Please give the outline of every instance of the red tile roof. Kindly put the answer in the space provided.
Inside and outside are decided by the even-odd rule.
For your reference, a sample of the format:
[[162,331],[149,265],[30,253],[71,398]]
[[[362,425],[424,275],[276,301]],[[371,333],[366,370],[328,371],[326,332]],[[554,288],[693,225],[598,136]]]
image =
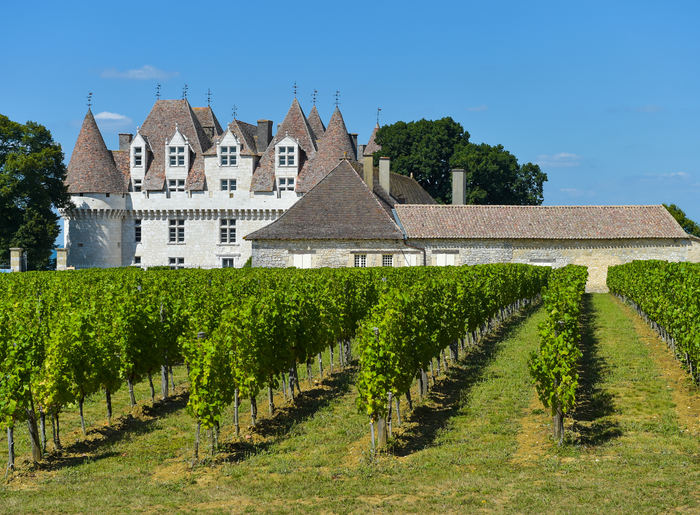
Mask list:
[[203,128],[211,127],[213,130],[212,136],[219,136],[223,134],[223,130],[219,122],[210,106],[205,107],[197,107],[193,108],[193,112],[194,112]]
[[118,170],[112,155],[107,148],[91,111],[88,109],[69,163],[67,169],[66,183],[70,193],[127,193],[123,174]]
[[306,161],[314,156],[317,150],[314,133],[297,99],[295,98],[285,118],[261,158],[251,182],[251,191],[273,191],[275,180],[275,145],[288,135],[297,141],[301,148],[298,165],[300,169]]
[[308,161],[299,174],[296,192],[308,192],[328,173],[337,166],[339,159],[345,158],[352,162],[356,161],[353,143],[348,133],[340,110],[336,107],[323,138],[319,144],[317,153]]
[[397,205],[395,209],[409,239],[437,238],[443,239],[614,239],[661,238],[684,238],[688,236],[663,206],[497,206],[475,205],[458,206],[450,205]]
[[348,160],[342,160],[310,191],[299,200],[275,222],[246,236],[250,240],[285,240],[330,239],[343,240],[348,239],[371,240],[401,240],[403,235],[391,216],[382,206],[376,197],[369,189]]
[[364,151],[363,156],[370,156],[374,154],[374,152],[381,150],[381,146],[376,143],[376,136],[377,132],[380,128],[378,123],[377,123],[371,135],[368,143]]
[[309,123],[313,130],[317,141],[322,140],[326,130],[325,126],[319,115],[316,105],[314,105],[309,115],[308,119]]

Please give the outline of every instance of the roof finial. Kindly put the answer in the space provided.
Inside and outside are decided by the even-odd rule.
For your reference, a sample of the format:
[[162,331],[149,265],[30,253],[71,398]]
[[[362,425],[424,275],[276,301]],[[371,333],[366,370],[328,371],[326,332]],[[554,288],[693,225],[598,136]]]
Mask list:
[[89,91],[87,98],[88,99],[87,106],[90,108],[92,104],[92,95],[94,95],[90,92]]
[[161,88],[161,84],[159,83],[158,82],[156,89],[156,95],[157,101],[160,100],[160,96],[161,96],[160,92]]
[[377,111],[377,125],[379,125],[379,120],[381,109],[382,108],[378,108]]
[[182,91],[182,98],[183,100],[187,99],[187,94],[188,86],[186,83]]
[[295,80],[293,88],[295,99],[297,96],[297,92],[298,90],[297,83]]
[[335,95],[335,102],[336,108],[338,107],[340,103],[339,99],[340,95],[340,91],[336,91]]
[[317,98],[317,90],[314,90],[314,91],[311,96],[312,96],[312,101],[314,106],[316,106]]
[[211,92],[209,88],[208,87],[207,97],[207,101],[208,107],[210,107],[211,97]]
[[234,120],[236,119],[237,111],[237,107],[235,104],[232,109],[232,115]]

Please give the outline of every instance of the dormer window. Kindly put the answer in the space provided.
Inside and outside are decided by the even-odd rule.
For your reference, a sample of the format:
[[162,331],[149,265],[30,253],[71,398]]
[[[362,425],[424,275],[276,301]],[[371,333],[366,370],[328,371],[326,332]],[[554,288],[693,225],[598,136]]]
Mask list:
[[139,167],[143,166],[143,147],[134,147],[133,150],[133,166],[135,167]]
[[172,179],[168,181],[168,187],[169,191],[173,192],[176,191],[184,192],[185,190],[185,180],[172,180]]
[[295,166],[295,147],[291,146],[279,146],[278,149],[278,166]]
[[169,149],[169,165],[172,167],[181,166],[185,166],[185,146],[170,146]]
[[220,149],[220,162],[221,166],[237,166],[237,146],[221,146]]
[[141,192],[142,190],[142,179],[133,179],[133,191],[136,192]]
[[281,191],[294,191],[294,187],[295,179],[293,178],[279,178],[278,181],[278,190]]

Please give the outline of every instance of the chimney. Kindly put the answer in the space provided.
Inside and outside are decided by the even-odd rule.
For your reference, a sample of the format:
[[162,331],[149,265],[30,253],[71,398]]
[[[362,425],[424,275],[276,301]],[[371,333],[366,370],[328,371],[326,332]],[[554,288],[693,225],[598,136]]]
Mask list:
[[357,160],[359,161],[362,156],[364,155],[364,150],[365,152],[366,145],[359,145],[357,149]]
[[390,194],[390,157],[380,157],[379,166],[379,179],[380,185],[386,192]]
[[364,156],[364,169],[363,167],[364,175],[364,181],[370,190],[373,191],[374,182],[373,181],[373,156],[369,155],[370,156]]
[[124,133],[120,133],[119,136],[119,150],[122,151],[126,151],[130,150],[130,145],[133,139],[133,135],[132,134]]
[[262,119],[257,122],[258,126],[257,135],[257,148],[258,152],[264,152],[269,145],[272,139],[272,128],[273,122],[269,120]]
[[358,148],[358,134],[356,133],[351,133],[350,135],[353,147],[354,153],[354,159],[357,161],[359,159]]
[[466,173],[464,169],[452,169],[452,205],[466,205]]

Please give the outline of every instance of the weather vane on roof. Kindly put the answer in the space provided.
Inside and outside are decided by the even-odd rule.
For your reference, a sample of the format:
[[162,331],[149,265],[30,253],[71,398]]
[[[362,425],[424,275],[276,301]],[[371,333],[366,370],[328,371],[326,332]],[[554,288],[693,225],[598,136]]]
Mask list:
[[382,108],[378,108],[377,111],[377,124],[379,124],[379,120],[381,109]]
[[232,109],[232,113],[234,121],[236,119],[237,111],[237,107],[235,104]]
[[316,105],[317,99],[317,90],[314,90],[314,91],[311,96],[312,96],[312,101],[314,106]]
[[156,96],[157,100],[160,100],[160,93],[161,85],[162,84],[158,83],[156,89]]
[[87,97],[88,101],[87,106],[90,108],[92,104],[92,94],[93,93],[89,92]]
[[297,92],[298,90],[297,83],[295,80],[293,88],[295,99],[297,96]]
[[187,93],[188,87],[186,83],[183,89],[182,96],[182,98],[183,100],[187,99]]
[[207,96],[207,100],[208,106],[210,106],[211,98],[211,92],[209,88],[208,89]]
[[337,108],[340,104],[339,98],[340,96],[340,91],[336,91],[335,95],[335,104]]

